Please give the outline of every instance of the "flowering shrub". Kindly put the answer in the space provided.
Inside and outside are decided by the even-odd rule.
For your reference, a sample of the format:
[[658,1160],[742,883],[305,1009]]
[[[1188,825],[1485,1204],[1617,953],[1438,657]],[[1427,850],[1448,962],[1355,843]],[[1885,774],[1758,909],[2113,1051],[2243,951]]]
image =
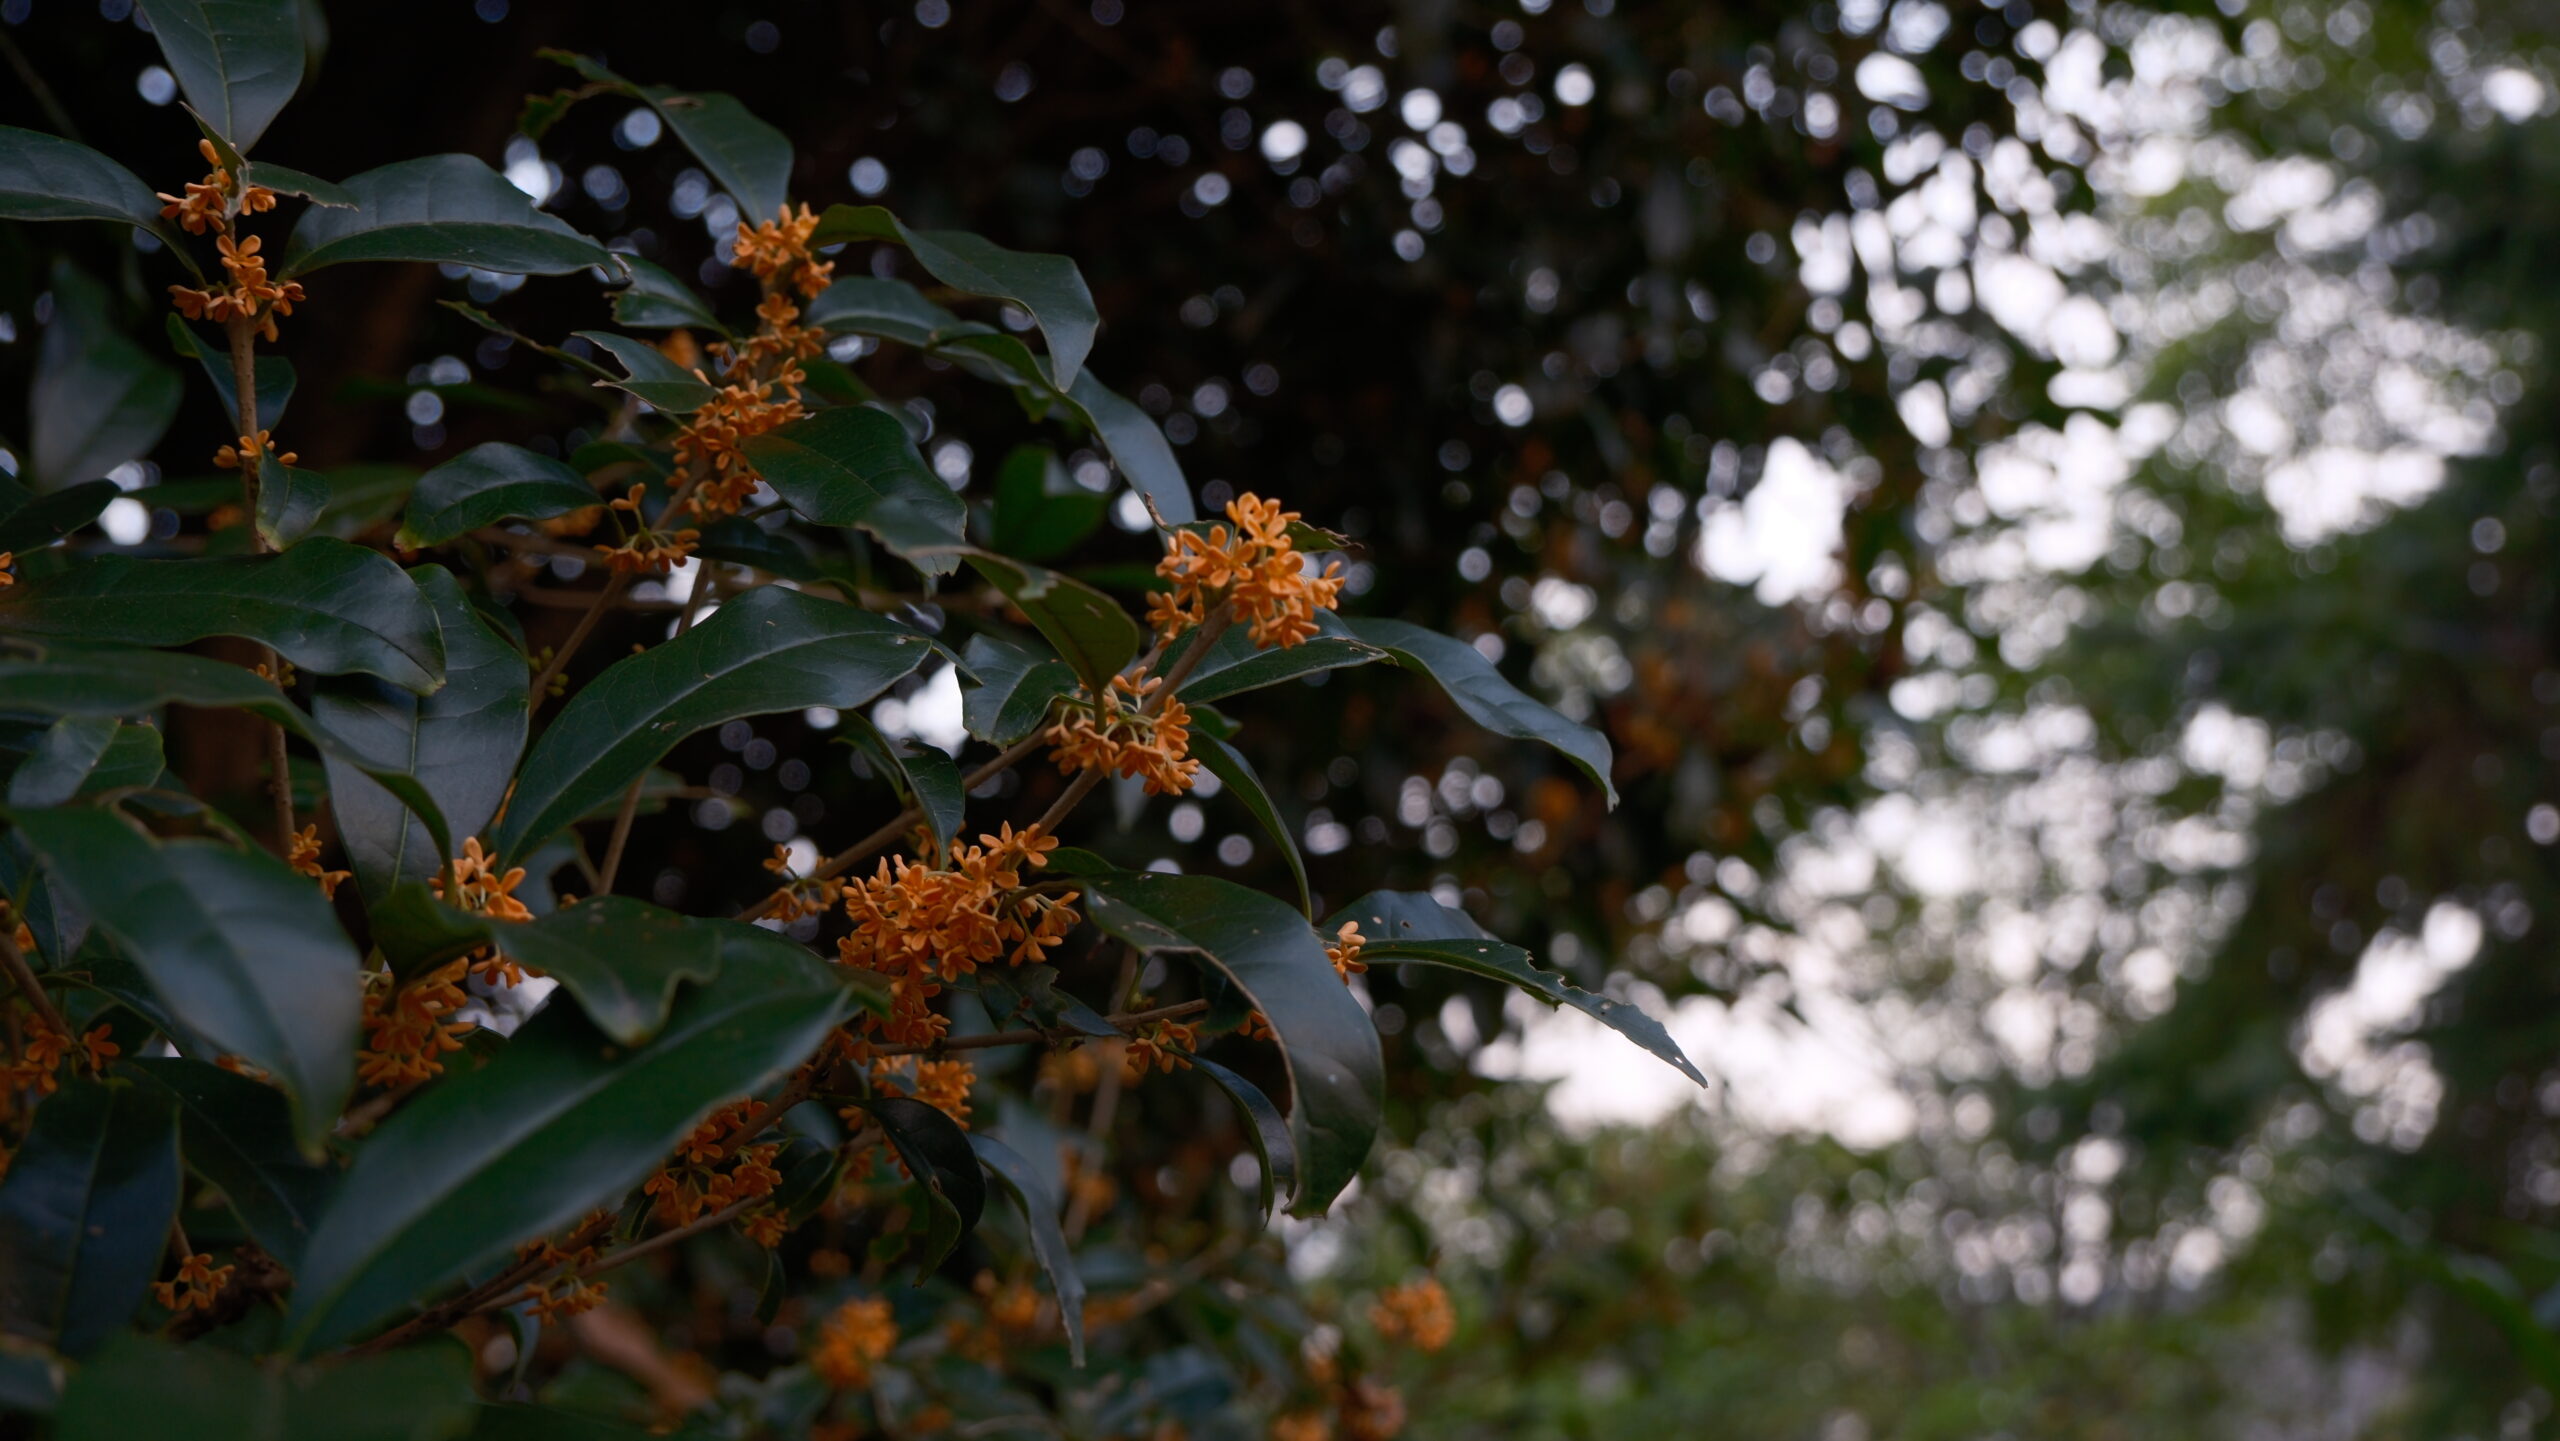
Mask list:
[[[0,713],[12,722],[6,798],[0,1284],[8,1395],[70,1437],[341,1434],[350,1405],[398,1415],[411,1436],[555,1434],[532,1398],[610,1414],[559,1385],[561,1333],[648,1382],[655,1408],[733,1435],[975,1434],[1016,1424],[1076,1436],[1171,1435],[1202,1417],[1291,1437],[1395,1435],[1405,1400],[1289,1307],[1249,1206],[1133,1209],[1113,1141],[1130,1086],[1199,1084],[1231,1101],[1268,1210],[1320,1215],[1355,1176],[1381,1126],[1382,1060],[1357,979],[1376,966],[1448,966],[1589,1011],[1687,1071],[1659,1025],[1561,981],[1429,894],[1376,891],[1320,918],[1288,827],[1234,740],[1258,689],[1383,661],[1430,679],[1486,730],[1551,746],[1606,788],[1607,744],[1514,688],[1473,648],[1395,620],[1344,615],[1343,539],[1252,493],[1204,520],[1163,436],[1084,365],[1100,319],[1075,266],[856,206],[792,204],[790,144],[728,97],[642,88],[576,56],[582,87],[534,103],[528,129],[602,94],[650,105],[746,215],[727,260],[759,293],[737,326],[678,276],[575,232],[477,159],[437,155],[327,182],[249,156],[304,65],[294,5],[144,3],[202,129],[204,175],[165,193],[69,139],[0,131],[0,218],[129,225],[170,282],[167,334],[201,369],[228,423],[160,447],[225,472],[222,501],[124,546],[90,528],[121,490],[100,474],[159,448],[178,404],[167,372],[112,328],[96,281],[59,271],[45,346],[82,380],[75,442],[40,412],[32,470],[0,488]],[[598,287],[616,326],[548,341],[466,313],[603,402],[592,425],[473,446],[361,507],[292,451],[294,374],[269,348],[354,263],[428,263]],[[690,779],[662,768],[694,734],[769,715],[842,728],[873,786],[876,820],[834,838],[778,837],[767,889],[737,916],[694,916],[622,893],[626,858]],[[1010,391],[1028,419],[1090,436],[1129,491],[1153,550],[1143,626],[1097,580],[982,546],[1108,561],[1101,502],[1045,462],[973,505],[923,460],[930,408],[882,399],[859,363],[886,344]],[[1114,864],[1111,826],[1079,808],[1108,782],[1126,814],[1214,779],[1260,821],[1299,879],[1295,903],[1208,875]],[[250,818],[171,773],[163,730],[220,710],[257,718],[269,795]],[[902,681],[950,666],[976,753],[907,743],[863,715]],[[1367,1334],[1429,1352],[1453,1334],[1451,1298],[1420,1276],[1378,1297]],[[1178,1304],[1217,1345],[1168,1347],[1139,1318]],[[537,615],[533,574],[579,586]],[[1014,326],[964,319],[945,303],[998,305]],[[1014,1218],[985,1229],[991,1181]]]

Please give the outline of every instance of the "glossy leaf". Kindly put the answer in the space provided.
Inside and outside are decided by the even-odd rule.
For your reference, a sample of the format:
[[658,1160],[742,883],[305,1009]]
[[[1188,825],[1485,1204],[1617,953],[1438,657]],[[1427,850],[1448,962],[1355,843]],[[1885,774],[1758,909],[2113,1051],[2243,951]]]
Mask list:
[[54,314],[43,333],[28,403],[31,475],[38,490],[58,490],[72,483],[96,479],[152,450],[174,418],[183,392],[178,373],[122,334],[112,318],[105,288],[85,274],[63,264],[53,274]]
[[290,1270],[297,1268],[336,1177],[334,1168],[305,1159],[295,1142],[287,1100],[278,1090],[199,1059],[143,1058],[122,1062],[118,1071],[166,1094],[178,1112],[181,1152],[188,1167],[216,1187],[258,1244]]
[[[183,318],[171,312],[164,320],[173,348],[181,355],[199,361],[219,400],[222,414],[227,420],[239,414],[236,375],[226,343],[216,343],[202,338]],[[271,428],[279,423],[295,387],[297,375],[288,359],[264,353],[253,358],[253,379],[259,428]]]
[[510,519],[549,519],[603,503],[596,488],[566,464],[522,447],[490,440],[436,466],[417,478],[397,540],[407,550],[443,544],[481,527]]
[[147,230],[158,226],[161,204],[150,187],[123,166],[85,145],[41,132],[0,126],[0,220],[118,220]]
[[[493,925],[489,931],[502,953],[561,982],[600,1031],[628,1046],[644,1043],[665,1024],[682,981],[710,984],[730,958],[746,952],[757,956],[783,949],[806,954],[803,947],[777,934],[742,922],[685,916],[628,897],[592,897],[529,923]],[[866,987],[858,993],[867,1007],[885,1010],[886,996]]]
[[635,85],[587,56],[545,49],[544,56],[570,66],[591,82],[646,101],[724,190],[737,201],[741,219],[751,225],[774,219],[786,200],[794,153],[787,135],[757,117],[732,95],[715,92],[684,92],[671,87]]
[[695,328],[723,335],[727,332],[709,308],[680,277],[656,263],[627,255],[622,260],[630,276],[630,284],[614,295],[613,318],[618,325],[649,329]]
[[917,348],[927,348],[960,333],[992,333],[989,327],[961,320],[905,282],[864,275],[851,275],[835,280],[806,306],[802,323],[830,332],[881,336]]
[[1198,515],[1188,482],[1162,430],[1141,407],[1102,385],[1089,371],[1078,373],[1066,389],[1067,398],[1079,409],[1125,479],[1150,500],[1163,521],[1177,525],[1192,521]]
[[876,1097],[859,1103],[874,1119],[926,1196],[933,1217],[924,1235],[909,1248],[922,1283],[976,1227],[983,1213],[986,1189],[980,1165],[966,1133],[949,1116],[928,1103],[904,1097]]
[[47,1339],[67,1355],[83,1356],[127,1324],[159,1266],[180,1195],[177,1113],[164,1095],[126,1081],[75,1078],[36,1107],[32,1128],[0,1185],[0,1313],[13,1331]]
[[1238,1107],[1260,1163],[1259,1207],[1266,1218],[1272,1211],[1276,1194],[1294,1194],[1298,1186],[1296,1150],[1287,1121],[1267,1095],[1241,1075],[1217,1063],[1195,1055],[1191,1064],[1228,1094]]
[[446,851],[445,822],[432,796],[412,775],[373,766],[288,701],[272,682],[244,668],[200,656],[116,647],[57,643],[46,646],[42,657],[0,656],[0,708],[51,716],[127,716],[171,704],[245,710],[274,721],[327,754],[345,758],[402,801]]
[[170,648],[221,634],[263,642],[302,669],[320,675],[367,674],[420,694],[432,693],[443,680],[445,654],[434,612],[408,576],[385,555],[324,536],[277,555],[146,561],[122,555],[97,556],[64,571],[0,591],[0,632]]
[[[1056,1034],[1075,1034],[1117,1040],[1124,1034],[1097,1010],[1058,986],[1059,974],[1055,968],[1041,963],[1016,966],[981,968],[972,979],[992,1022],[1001,1027],[1028,1025]],[[1056,852],[1052,852],[1052,870],[1056,870]]]
[[346,209],[356,207],[357,199],[343,186],[270,161],[254,160],[247,162],[243,174],[248,182],[280,193],[302,197],[317,205]]
[[646,652],[614,664],[580,690],[556,717],[528,756],[498,835],[499,851],[513,861],[627,785],[686,736],[735,718],[822,706],[851,711],[923,663],[933,647],[925,637],[865,612],[777,587],[763,587],[728,602],[695,628]]
[[120,723],[110,717],[74,717],[60,718],[39,735],[37,742],[7,779],[6,794],[8,805],[38,808],[64,805],[77,796],[118,732]]
[[280,275],[298,275],[348,261],[412,261],[463,265],[506,273],[566,274],[592,266],[619,274],[619,260],[601,246],[557,218],[535,208],[527,195],[478,159],[461,155],[438,155],[395,163],[348,178],[342,189],[356,202],[352,208],[313,207],[302,216],[287,246]]
[[147,1437],[183,1438],[187,1441],[450,1441],[468,1434],[477,1418],[471,1352],[447,1339],[371,1357],[346,1359],[321,1367],[280,1370],[218,1345],[177,1345],[155,1338],[125,1337],[83,1367],[67,1389],[56,1421],[58,1441],[135,1441]]
[[558,1231],[637,1184],[712,1110],[765,1087],[803,1061],[847,1012],[847,994],[834,968],[794,944],[729,953],[719,985],[688,991],[655,1039],[636,1049],[617,1044],[571,1006],[546,1006],[478,1070],[448,1076],[410,1101],[361,1146],[313,1240],[285,1323],[289,1346],[306,1353],[351,1339],[535,1238]]
[[967,1140],[986,1170],[1000,1181],[1022,1214],[1037,1259],[1050,1279],[1067,1335],[1072,1363],[1081,1368],[1085,1359],[1084,1308],[1085,1288],[1060,1223],[1061,1200],[1042,1175],[1020,1155],[993,1137],[971,1134]]
[[440,567],[422,566],[413,573],[417,589],[431,607],[445,647],[446,684],[424,697],[366,677],[334,677],[314,687],[313,717],[343,742],[343,754],[324,754],[336,820],[351,866],[366,894],[379,899],[404,881],[424,880],[449,858],[430,829],[366,772],[391,770],[413,775],[460,838],[478,835],[503,801],[526,740],[529,680],[525,659],[480,617],[454,578]]
[[1254,645],[1247,627],[1233,625],[1223,632],[1183,685],[1182,694],[1187,703],[1213,702],[1314,674],[1388,659],[1387,651],[1346,635],[1321,634],[1293,647],[1262,649]]
[[1611,779],[1612,756],[1608,740],[1594,729],[1575,723],[1517,689],[1471,645],[1413,624],[1392,619],[1358,618],[1344,622],[1355,638],[1386,651],[1398,664],[1436,680],[1460,710],[1485,728],[1506,737],[1543,742],[1564,754],[1601,786],[1613,808],[1617,798]]
[[854,713],[843,716],[847,739],[895,788],[903,802],[920,810],[937,847],[946,851],[965,823],[966,798],[959,770],[949,754],[930,744],[902,742],[883,735],[868,719]]
[[955,548],[965,544],[966,503],[927,466],[899,419],[873,405],[832,407],[745,441],[742,452],[794,512],[819,525],[860,527],[929,574],[945,574],[957,568]]
[[327,508],[331,492],[327,478],[283,463],[271,451],[260,459],[255,521],[259,534],[270,548],[281,550],[294,544],[312,529]]
[[56,543],[91,522],[121,493],[112,480],[86,481],[45,495],[35,495],[13,481],[0,478],[0,551],[25,554]]
[[1063,256],[1009,251],[967,231],[914,231],[881,206],[830,206],[821,218],[815,245],[847,240],[883,240],[903,244],[935,279],[966,294],[1009,300],[1030,314],[1048,342],[1050,360],[1058,385],[1072,387],[1101,322],[1089,289],[1075,263]]
[[1091,691],[1099,696],[1137,654],[1143,637],[1139,627],[1109,596],[1071,577],[984,551],[966,552],[971,564],[1028,618]]
[[1369,965],[1421,964],[1439,966],[1505,982],[1556,1006],[1568,1007],[1600,1021],[1703,1087],[1709,1084],[1660,1022],[1635,1005],[1582,990],[1555,973],[1538,968],[1527,950],[1486,937],[1471,919],[1440,904],[1426,894],[1380,891],[1364,897],[1328,920],[1329,927],[1356,920],[1369,941],[1360,954]]
[[1069,478],[1053,452],[1043,447],[1019,446],[1007,455],[998,473],[989,546],[997,552],[1025,560],[1046,561],[1071,551],[1101,523],[1111,504],[1107,496],[1084,489]]
[[1312,920],[1314,907],[1306,869],[1291,825],[1280,816],[1266,788],[1243,754],[1224,740],[1204,732],[1195,737],[1194,754],[1246,808],[1275,843],[1292,872],[1300,896],[1300,910]]
[[687,414],[710,402],[718,391],[699,374],[680,366],[648,341],[601,331],[581,331],[577,336],[612,355],[625,370],[625,379],[604,382],[629,393],[659,411],[677,415]]
[[251,148],[301,85],[306,59],[299,6],[291,0],[138,0],[172,72],[194,110],[239,152]]
[[447,904],[423,881],[407,881],[393,888],[370,907],[366,915],[371,939],[395,978],[404,980],[448,963],[490,944],[493,922],[482,916]]
[[1054,656],[1042,657],[984,635],[972,636],[963,651],[963,661],[980,683],[963,691],[964,724],[971,736],[1000,745],[1011,745],[1042,726],[1056,697],[1073,692],[1077,682],[1072,668]]
[[361,990],[359,959],[313,882],[265,853],[194,840],[162,841],[147,837],[119,816],[100,810],[12,810],[9,818],[49,870],[109,938],[143,971],[160,997],[198,1036],[268,1071],[293,1101],[296,1134],[306,1150],[316,1151],[352,1086]]
[[1284,901],[1211,877],[1123,873],[1089,878],[1083,905],[1096,927],[1142,950],[1194,952],[1240,988],[1272,1025],[1292,1084],[1291,1129],[1302,1168],[1294,1213],[1321,1215],[1357,1171],[1373,1144],[1381,1116],[1382,1065],[1377,1037],[1366,1012],[1337,977],[1313,928]]

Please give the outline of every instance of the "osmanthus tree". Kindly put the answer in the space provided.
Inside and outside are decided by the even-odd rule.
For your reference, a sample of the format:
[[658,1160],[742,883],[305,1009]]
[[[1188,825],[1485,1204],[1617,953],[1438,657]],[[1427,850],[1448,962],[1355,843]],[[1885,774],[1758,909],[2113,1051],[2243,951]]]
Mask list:
[[[574,56],[583,86],[535,104],[530,125],[597,94],[647,104],[739,206],[733,263],[761,283],[753,315],[723,316],[676,275],[590,240],[474,157],[434,155],[327,182],[251,156],[305,68],[294,4],[143,3],[202,135],[202,176],[165,193],[72,139],[0,130],[0,218],[130,226],[170,282],[166,337],[221,402],[223,432],[170,438],[238,476],[168,485],[155,525],[120,542],[94,527],[180,411],[174,375],[115,325],[112,291],[74,263],[55,272],[24,458],[0,493],[0,720],[5,720],[6,1179],[0,1185],[0,1393],[62,1437],[618,1435],[618,1409],[722,1434],[1394,1435],[1403,1402],[1291,1303],[1275,1247],[1251,1245],[1260,1213],[1322,1214],[1355,1176],[1380,1126],[1381,1050],[1353,978],[1372,966],[1451,967],[1590,1012],[1694,1076],[1658,1024],[1548,973],[1432,894],[1377,891],[1319,918],[1289,831],[1232,738],[1263,688],[1384,661],[1429,678],[1487,731],[1549,745],[1606,791],[1608,745],[1513,687],[1475,648],[1387,617],[1340,616],[1344,540],[1248,493],[1205,520],[1162,434],[1085,366],[1100,320],[1075,265],[857,207],[792,204],[790,143],[730,97],[641,86]],[[473,311],[601,409],[572,435],[480,444],[422,474],[305,471],[292,451],[294,370],[263,347],[357,261],[582,278],[609,293],[614,326],[546,342]],[[832,715],[876,804],[820,853],[778,844],[763,898],[736,915],[692,915],[619,893],[633,836],[704,793],[664,765],[686,739],[754,716]],[[1008,389],[1029,418],[1087,434],[1143,505],[1160,548],[1144,623],[1068,564],[1099,543],[1106,499],[1038,448],[1011,457],[990,505],[972,506],[920,456],[932,409],[876,395],[859,361],[884,343]],[[1288,897],[1062,843],[1106,784],[1124,812],[1213,781],[1261,822],[1300,880]],[[271,795],[262,815],[233,815],[172,773],[163,731],[226,710],[257,718]],[[1190,1168],[1115,1162],[1130,1087],[1173,1071],[1203,1083]],[[862,715],[905,678],[953,666],[974,751],[909,744]],[[1378,1333],[1435,1346],[1450,1332],[1445,1297],[1420,1280],[1387,1297]],[[560,640],[527,640],[537,570],[579,584]],[[838,266],[894,246],[935,288]],[[633,1376],[563,1368],[562,1331]],[[611,657],[589,642],[639,618],[647,641]],[[960,318],[944,302],[1001,302],[998,325]]]

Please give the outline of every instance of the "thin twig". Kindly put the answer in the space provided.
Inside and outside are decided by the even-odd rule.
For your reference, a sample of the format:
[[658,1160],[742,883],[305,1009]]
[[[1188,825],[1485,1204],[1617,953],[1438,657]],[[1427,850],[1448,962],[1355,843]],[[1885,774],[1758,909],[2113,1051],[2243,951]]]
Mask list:
[[635,778],[625,793],[611,832],[606,851],[595,881],[595,893],[600,895],[612,894],[617,875],[636,816],[647,776],[645,772]]
[[549,697],[551,684],[631,581],[629,573],[615,572],[596,593],[595,597],[568,637],[536,674],[530,688],[530,704],[537,711]]
[[0,968],[5,968],[12,982],[26,998],[38,1017],[57,1034],[69,1038],[76,1035],[69,1023],[46,995],[12,936],[0,932]]
[[[876,1047],[871,1053],[875,1058],[984,1049],[1056,1040],[1059,1033],[1035,1028],[1017,1030],[945,1040],[927,1045]],[[1194,1000],[1133,1012],[1115,1014],[1105,1018],[1107,1022],[1122,1030],[1160,1020],[1174,1019],[1204,1012],[1209,1008],[1209,1001]]]
[[[832,879],[895,843],[924,817],[919,806],[910,805],[868,836],[822,863],[808,879]],[[963,779],[963,793],[975,792],[1037,750],[1046,740],[1037,732],[1014,744]],[[770,894],[741,911],[735,919],[753,921],[769,913],[777,897]]]
[[[240,457],[243,490],[254,551],[263,554],[272,550],[258,524],[265,445],[252,454],[246,444],[259,436],[254,358],[255,323],[243,315],[228,320],[226,327],[234,384],[236,417],[243,440]],[[298,829],[293,806],[287,741],[281,722],[269,721],[265,730],[276,831],[275,845],[279,854],[290,855]],[[283,664],[273,647],[261,646],[265,667],[281,690],[285,683]]]

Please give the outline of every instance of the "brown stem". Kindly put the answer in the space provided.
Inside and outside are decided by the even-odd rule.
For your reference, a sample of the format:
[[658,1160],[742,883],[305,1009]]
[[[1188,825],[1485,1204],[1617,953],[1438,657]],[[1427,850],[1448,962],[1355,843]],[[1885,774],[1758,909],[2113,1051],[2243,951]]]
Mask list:
[[4,932],[0,932],[0,969],[4,969],[39,1018],[56,1033],[67,1038],[77,1037],[69,1023],[45,994],[14,939]]
[[[235,391],[236,417],[241,437],[254,439],[258,432],[254,356],[256,332],[253,320],[236,316],[225,324]],[[298,828],[293,808],[287,742],[282,724],[270,721],[265,734],[276,831],[275,845],[279,854],[289,854]],[[244,502],[254,550],[262,554],[272,550],[257,523],[263,454],[252,456],[244,448],[240,458]],[[260,646],[265,667],[281,689],[285,683],[282,663],[273,647]]]
[[[344,1354],[351,1358],[371,1355],[397,1347],[420,1336],[444,1330],[489,1300],[535,1275],[547,1272],[555,1263],[541,1262],[538,1251],[534,1257],[517,1261],[489,1281],[470,1289],[371,1339],[348,1349]],[[610,1218],[599,1218],[583,1224],[557,1249],[573,1252],[595,1243],[611,1228]]]
[[628,573],[616,571],[596,594],[570,635],[536,674],[530,688],[530,706],[537,711],[549,697],[551,684],[632,580]]
[[613,826],[605,855],[595,881],[596,895],[608,895],[612,893],[618,871],[636,816],[646,777],[645,772],[631,783],[624,796]]
[[[1056,1039],[1056,1033],[1035,1028],[1016,1030],[945,1040],[929,1045],[877,1047],[870,1054],[875,1057],[892,1057],[917,1054],[934,1054],[1037,1043]],[[1139,1011],[1115,1014],[1104,1018],[1111,1024],[1123,1030],[1155,1021],[1178,1018],[1205,1012],[1210,1005],[1206,1000],[1194,1000]]]

